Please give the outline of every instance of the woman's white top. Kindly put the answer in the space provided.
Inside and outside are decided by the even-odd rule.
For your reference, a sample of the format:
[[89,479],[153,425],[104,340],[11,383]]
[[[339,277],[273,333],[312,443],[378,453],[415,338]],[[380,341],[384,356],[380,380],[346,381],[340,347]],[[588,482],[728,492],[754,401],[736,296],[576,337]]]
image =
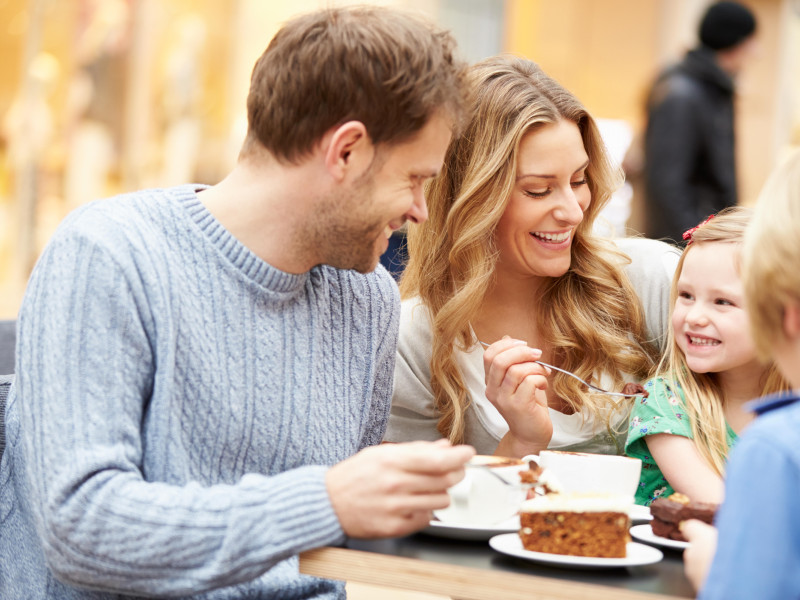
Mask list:
[[[434,407],[430,368],[432,341],[431,319],[428,308],[421,303],[419,297],[403,301],[391,414],[384,441],[438,440],[441,436],[436,427],[440,416]],[[669,321],[669,288],[680,254],[678,249],[664,242],[642,238],[622,238],[615,241],[618,247],[632,259],[632,263],[624,268],[644,308],[647,336],[662,350]],[[596,417],[587,411],[565,414],[549,408],[553,429],[553,436],[549,445],[550,449],[617,454],[623,453],[629,411],[617,406],[622,398],[609,396],[608,413]],[[492,454],[500,440],[508,431],[508,424],[486,397],[482,346],[477,343],[465,352],[456,350],[455,359],[471,399],[471,404],[466,413],[466,443],[473,445],[479,454]],[[610,377],[604,373],[599,380],[608,389],[613,385]],[[605,420],[611,424],[610,432]]]

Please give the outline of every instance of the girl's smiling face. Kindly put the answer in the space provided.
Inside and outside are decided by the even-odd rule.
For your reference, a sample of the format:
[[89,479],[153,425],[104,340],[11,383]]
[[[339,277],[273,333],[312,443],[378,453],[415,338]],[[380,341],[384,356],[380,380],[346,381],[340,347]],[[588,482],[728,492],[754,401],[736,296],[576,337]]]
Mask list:
[[521,277],[559,277],[569,269],[571,262],[571,249],[574,233],[591,201],[591,195],[586,178],[588,157],[578,126],[569,120],[561,120],[556,123],[543,125],[523,135],[517,157],[515,185],[505,211],[496,228],[496,239],[500,254],[497,273]]
[[688,367],[695,373],[720,373],[745,366],[750,367],[758,364],[754,345],[751,338],[749,322],[744,305],[743,289],[736,263],[739,244],[716,242],[694,244],[688,247],[677,285],[678,294],[672,316],[673,333],[678,346],[685,356]]

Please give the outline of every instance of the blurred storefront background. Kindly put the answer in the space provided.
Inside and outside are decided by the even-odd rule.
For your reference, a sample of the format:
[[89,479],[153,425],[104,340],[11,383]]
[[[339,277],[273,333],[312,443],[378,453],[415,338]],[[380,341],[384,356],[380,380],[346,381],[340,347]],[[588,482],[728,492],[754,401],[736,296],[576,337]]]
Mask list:
[[[251,67],[281,23],[293,15],[325,6],[350,4],[325,0],[0,0],[0,251],[0,318],[14,318],[32,265],[57,224],[69,211],[90,200],[128,190],[190,181],[213,184],[225,174],[235,160],[245,129],[245,100]],[[455,33],[463,56],[472,61],[500,52],[520,53],[540,63],[547,72],[573,91],[596,117],[603,119],[613,154],[627,157],[629,184],[614,214],[632,232],[641,224],[641,200],[637,185],[637,140],[644,118],[644,96],[657,69],[681,56],[695,41],[695,26],[707,0],[401,0],[372,3],[397,6],[424,14]],[[746,71],[739,85],[737,143],[742,203],[752,203],[771,168],[787,149],[800,144],[800,0],[744,0],[758,15],[761,56]]]

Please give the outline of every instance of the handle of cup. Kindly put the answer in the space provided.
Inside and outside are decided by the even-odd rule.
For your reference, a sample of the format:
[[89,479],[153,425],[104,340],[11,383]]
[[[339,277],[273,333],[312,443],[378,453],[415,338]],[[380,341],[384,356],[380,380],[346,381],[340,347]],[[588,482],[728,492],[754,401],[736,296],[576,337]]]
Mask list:
[[526,462],[532,461],[536,463],[538,465],[540,465],[540,460],[538,455],[536,455],[530,454],[532,455],[527,455],[520,459]]
[[448,489],[448,493],[450,496],[452,502],[458,504],[467,504],[473,483],[471,475],[468,471],[462,480],[452,486]]

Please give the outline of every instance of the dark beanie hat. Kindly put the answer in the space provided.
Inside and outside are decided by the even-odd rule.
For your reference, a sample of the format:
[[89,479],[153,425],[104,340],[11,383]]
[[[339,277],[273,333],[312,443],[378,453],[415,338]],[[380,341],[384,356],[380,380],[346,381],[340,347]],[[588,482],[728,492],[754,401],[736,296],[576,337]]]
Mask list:
[[708,8],[700,23],[699,35],[701,44],[713,50],[721,50],[733,47],[743,41],[754,33],[756,26],[755,18],[750,9],[738,3],[729,1],[721,1],[713,4]]

